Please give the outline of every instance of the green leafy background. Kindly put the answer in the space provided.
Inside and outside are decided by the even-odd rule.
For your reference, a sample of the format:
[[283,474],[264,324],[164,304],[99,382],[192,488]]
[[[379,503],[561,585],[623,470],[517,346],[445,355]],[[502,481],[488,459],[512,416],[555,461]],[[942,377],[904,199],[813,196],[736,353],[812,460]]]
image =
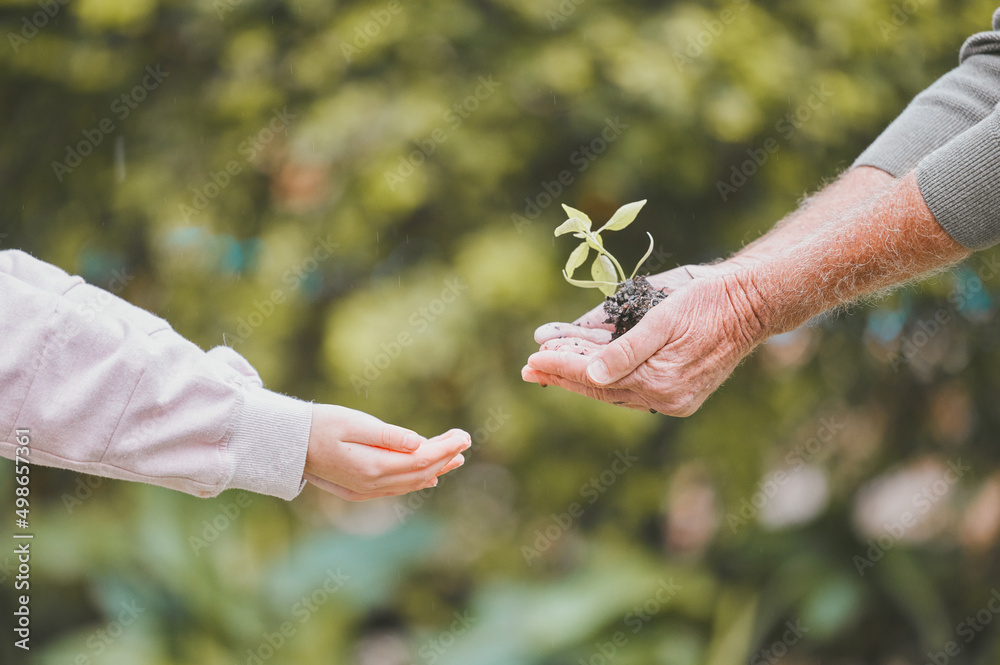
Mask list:
[[[914,95],[954,65],[965,36],[989,28],[994,2],[933,0],[662,2],[611,0],[378,1],[278,0],[44,0],[0,3],[0,230],[3,247],[18,247],[106,288],[120,270],[135,277],[119,295],[156,313],[204,348],[230,343],[258,368],[267,386],[301,398],[359,408],[430,435],[458,425],[474,434],[468,463],[431,492],[352,505],[309,488],[293,503],[231,491],[213,500],[56,470],[33,471],[32,651],[16,651],[6,629],[0,660],[58,665],[296,663],[541,665],[795,663],[922,664],[953,641],[961,653],[946,662],[995,663],[1000,654],[989,603],[1000,578],[996,556],[1000,514],[993,254],[978,254],[961,268],[818,321],[761,348],[695,416],[682,420],[625,411],[519,380],[537,324],[571,318],[596,304],[598,293],[568,286],[559,273],[574,244],[551,236],[567,203],[602,221],[629,200],[649,199],[637,222],[607,241],[623,265],[633,266],[654,234],[653,270],[711,260],[753,239],[849,164]],[[106,118],[116,127],[61,180],[53,168]],[[0,552],[0,608],[11,626],[14,602],[12,545]],[[168,74],[152,91],[131,92],[157,65]],[[0,463],[0,496],[13,497],[13,465]],[[889,528],[908,510],[920,520],[897,539]],[[972,467],[939,493],[949,461]],[[122,627],[122,603],[143,611]],[[338,575],[347,580],[331,593],[322,585]],[[914,499],[931,491],[925,513]]]

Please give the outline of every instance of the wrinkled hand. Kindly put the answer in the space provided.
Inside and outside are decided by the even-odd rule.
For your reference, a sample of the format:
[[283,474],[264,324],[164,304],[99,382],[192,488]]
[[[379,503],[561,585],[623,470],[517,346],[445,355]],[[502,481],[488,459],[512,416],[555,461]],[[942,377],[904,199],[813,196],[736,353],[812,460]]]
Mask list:
[[409,430],[389,424],[361,411],[333,405],[316,405],[313,409],[312,424],[305,468],[305,479],[324,490],[347,500],[360,501],[402,494],[438,485],[437,477],[461,466],[465,460],[461,453],[471,446],[471,438],[466,432],[456,429],[428,440]]
[[[735,263],[727,261],[708,265],[685,265],[665,272],[647,276],[647,281],[655,288],[670,293],[686,285],[696,279],[718,276],[735,272],[739,268]],[[607,317],[602,303],[578,318],[573,325],[578,327],[614,331],[614,325],[604,323]],[[557,335],[547,332],[543,334],[544,339],[540,339],[537,331],[534,340],[540,344]],[[566,324],[546,324],[550,326],[559,326],[551,329],[553,333]],[[543,325],[539,330],[549,330]]]
[[670,285],[671,295],[647,313],[637,326],[615,341],[610,342],[610,325],[603,324],[603,311],[593,310],[573,324],[546,324],[537,330],[535,336],[542,349],[531,356],[522,372],[524,380],[545,385],[551,384],[609,403],[637,409],[648,409],[676,416],[693,414],[725,380],[744,357],[764,339],[763,328],[756,314],[756,306],[729,265],[719,264],[715,266],[686,266],[649,279],[656,286]]

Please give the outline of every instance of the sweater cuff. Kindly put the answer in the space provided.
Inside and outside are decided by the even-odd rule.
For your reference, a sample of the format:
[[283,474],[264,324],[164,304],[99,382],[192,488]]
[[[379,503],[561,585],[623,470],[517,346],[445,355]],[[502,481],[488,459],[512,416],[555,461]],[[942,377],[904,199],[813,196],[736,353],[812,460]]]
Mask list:
[[228,447],[228,453],[235,471],[226,489],[241,489],[289,500],[295,498],[301,491],[305,483],[303,477],[312,419],[312,404],[261,388],[248,387]]
[[941,226],[959,243],[971,250],[984,249],[1000,242],[1000,114],[994,113],[921,161],[917,168],[917,176],[920,190],[929,208]]
[[1000,49],[1000,34],[996,31],[1000,29],[1000,8],[994,12],[992,20],[993,31],[984,32],[978,33],[970,37],[963,45],[960,52],[960,61],[978,54],[987,53],[997,53]]
[[954,137],[967,129],[973,123],[965,117],[955,114],[952,110],[939,107],[911,107],[893,121],[885,131],[857,158],[852,167],[868,166],[878,168],[897,178],[902,177],[914,169],[922,158],[944,145]]
[[883,170],[898,178],[912,171],[922,159],[989,115],[1000,100],[1000,57],[993,55],[973,55],[966,58],[962,64],[939,79],[930,87],[918,95],[869,147],[854,162],[853,167],[870,166]]

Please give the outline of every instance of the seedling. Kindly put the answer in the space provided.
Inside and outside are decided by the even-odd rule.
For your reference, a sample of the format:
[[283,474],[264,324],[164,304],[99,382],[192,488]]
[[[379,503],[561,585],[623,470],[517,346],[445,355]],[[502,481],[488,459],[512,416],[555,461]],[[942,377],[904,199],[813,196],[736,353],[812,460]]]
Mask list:
[[[604,322],[616,325],[612,339],[619,337],[637,324],[647,311],[667,297],[664,293],[652,287],[643,276],[636,276],[643,263],[648,259],[654,248],[654,238],[647,232],[651,245],[628,277],[617,259],[605,248],[601,233],[621,230],[629,226],[647,201],[643,200],[624,205],[616,211],[609,221],[594,232],[592,220],[585,213],[563,204],[568,219],[555,230],[555,236],[570,234],[582,240],[581,244],[573,250],[562,273],[569,283],[579,287],[599,289],[605,296],[604,309],[609,318]],[[588,260],[591,250],[597,251],[591,267],[591,280],[580,280],[573,277],[576,270]]]

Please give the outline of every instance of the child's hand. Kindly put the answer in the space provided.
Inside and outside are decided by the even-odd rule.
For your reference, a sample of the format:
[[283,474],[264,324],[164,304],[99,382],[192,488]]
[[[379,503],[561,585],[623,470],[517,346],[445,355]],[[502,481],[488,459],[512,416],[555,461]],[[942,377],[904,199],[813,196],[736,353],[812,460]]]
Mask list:
[[407,429],[388,424],[366,413],[343,407],[317,404],[313,409],[312,424],[305,468],[305,479],[323,489],[344,499],[359,501],[402,494],[435,486],[438,476],[461,466],[465,461],[461,453],[471,447],[470,435],[461,430],[453,430],[432,439],[426,439]]

